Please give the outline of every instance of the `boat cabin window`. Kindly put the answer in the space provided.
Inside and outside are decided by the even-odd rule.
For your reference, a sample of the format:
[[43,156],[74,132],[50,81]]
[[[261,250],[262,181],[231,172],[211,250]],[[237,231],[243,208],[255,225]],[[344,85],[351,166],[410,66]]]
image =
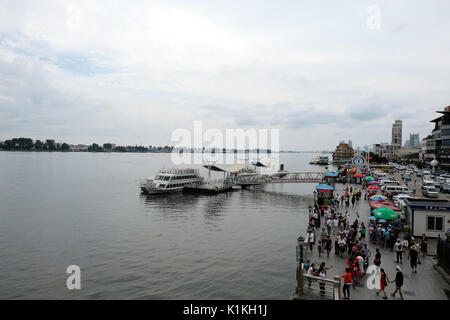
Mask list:
[[162,188],[166,188],[167,185],[165,184],[160,184],[159,187]]

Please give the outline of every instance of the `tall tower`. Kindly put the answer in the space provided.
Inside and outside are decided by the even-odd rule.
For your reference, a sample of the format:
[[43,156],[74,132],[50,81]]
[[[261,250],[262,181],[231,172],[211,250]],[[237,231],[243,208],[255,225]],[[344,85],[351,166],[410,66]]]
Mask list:
[[402,121],[400,120],[395,120],[395,122],[392,127],[392,140],[391,145],[396,149],[400,149],[402,145]]

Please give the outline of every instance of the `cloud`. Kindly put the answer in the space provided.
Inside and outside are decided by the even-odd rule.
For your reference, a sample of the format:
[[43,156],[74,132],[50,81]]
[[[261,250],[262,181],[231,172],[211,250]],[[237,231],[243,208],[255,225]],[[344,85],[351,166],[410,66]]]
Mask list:
[[435,111],[449,104],[450,63],[449,22],[445,14],[450,8],[446,1],[411,5],[408,1],[378,1],[381,11],[381,29],[377,31],[366,29],[368,0],[351,6],[331,1],[312,3],[294,1],[261,3],[257,2],[236,3],[183,1],[167,2],[134,1],[126,4],[120,1],[97,2],[87,1],[47,1],[45,6],[35,1],[2,1],[0,7],[0,138],[29,134],[64,138],[74,142],[111,141],[124,144],[169,144],[172,130],[183,127],[191,129],[193,120],[203,120],[206,126],[222,129],[233,127],[279,127],[282,140],[281,147],[288,149],[332,148],[340,139],[353,137],[354,142],[361,145],[389,140],[391,123],[397,119],[404,119],[407,130],[419,131],[423,137],[431,130],[429,120],[435,117]]

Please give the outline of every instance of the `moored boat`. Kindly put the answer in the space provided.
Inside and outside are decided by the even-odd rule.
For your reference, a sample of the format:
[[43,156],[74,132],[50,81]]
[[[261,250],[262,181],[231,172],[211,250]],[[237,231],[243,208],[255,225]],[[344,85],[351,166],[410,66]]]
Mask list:
[[182,191],[186,187],[195,187],[203,183],[203,177],[199,176],[199,171],[196,169],[175,169],[162,170],[153,177],[147,178],[140,186],[142,194],[156,194],[173,193]]

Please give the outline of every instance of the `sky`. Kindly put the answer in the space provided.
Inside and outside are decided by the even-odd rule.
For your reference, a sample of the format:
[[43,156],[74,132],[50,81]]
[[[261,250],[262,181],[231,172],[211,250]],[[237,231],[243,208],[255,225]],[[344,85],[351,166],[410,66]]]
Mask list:
[[0,0],[0,141],[15,137],[50,138],[71,143],[114,143],[120,145],[174,145],[170,135],[177,129],[193,130],[193,121],[201,121],[204,129],[279,129],[280,148],[284,150],[332,150],[342,140],[352,140],[354,147],[390,141],[392,124],[397,119],[403,120],[403,144],[413,131],[422,138],[431,133],[431,120],[438,116],[435,112],[450,105],[450,4],[449,0],[421,1],[301,1],[189,1],[46,0],[38,1],[18,1]]

